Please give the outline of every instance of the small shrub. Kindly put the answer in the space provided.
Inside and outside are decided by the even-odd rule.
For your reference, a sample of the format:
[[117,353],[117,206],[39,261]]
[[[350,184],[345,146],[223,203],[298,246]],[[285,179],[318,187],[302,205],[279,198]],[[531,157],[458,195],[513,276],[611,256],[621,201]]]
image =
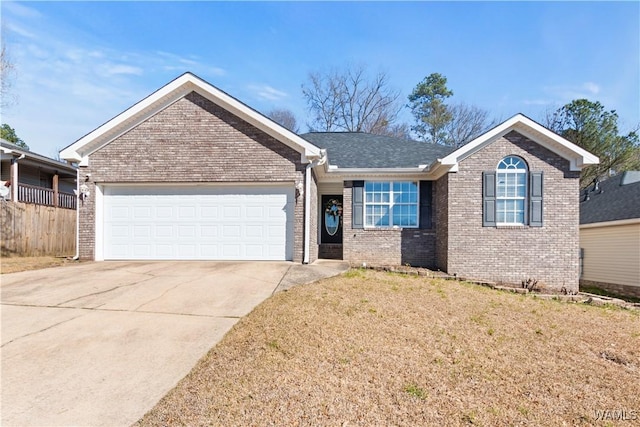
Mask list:
[[521,285],[522,283],[522,288],[532,291],[536,290],[536,288],[538,284],[538,280],[536,279],[528,278],[530,279],[522,280]]

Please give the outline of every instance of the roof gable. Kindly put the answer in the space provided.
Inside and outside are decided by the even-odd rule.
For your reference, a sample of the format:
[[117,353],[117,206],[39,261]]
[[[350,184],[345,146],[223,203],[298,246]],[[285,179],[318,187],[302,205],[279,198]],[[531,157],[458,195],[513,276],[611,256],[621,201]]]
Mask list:
[[150,95],[62,150],[60,154],[63,159],[80,162],[81,166],[88,164],[88,156],[126,132],[192,92],[197,93],[290,147],[301,153],[302,162],[307,163],[312,160],[321,157],[320,149],[296,134],[283,127],[229,95],[191,73],[187,72]]
[[512,131],[516,131],[570,162],[570,170],[578,171],[587,166],[599,163],[598,157],[581,148],[520,113],[509,119],[468,143],[432,164],[431,169],[436,178],[450,171],[457,171],[459,162],[470,156],[489,144]]

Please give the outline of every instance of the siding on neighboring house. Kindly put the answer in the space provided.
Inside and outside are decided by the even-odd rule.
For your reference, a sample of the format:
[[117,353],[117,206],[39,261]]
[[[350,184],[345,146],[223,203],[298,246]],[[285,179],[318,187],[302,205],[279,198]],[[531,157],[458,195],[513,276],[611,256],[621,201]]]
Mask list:
[[591,224],[580,227],[580,247],[583,251],[583,272],[581,278],[581,283],[594,285],[615,292],[640,297],[640,218],[635,223],[619,225],[601,225]]
[[[445,208],[439,200],[437,209],[444,209],[438,215],[448,217],[447,230],[438,230],[438,266],[449,273],[468,278],[479,278],[518,285],[526,279],[538,280],[539,286],[556,291],[578,292],[579,248],[578,242],[579,208],[578,196],[579,172],[569,171],[569,162],[519,133],[512,131],[463,160],[459,163],[459,171],[439,180],[437,186],[439,191],[449,189]],[[517,155],[526,161],[530,172],[544,171],[543,227],[520,226],[514,227],[483,227],[482,172],[496,170],[499,160],[510,155]]]
[[[292,149],[198,94],[193,92],[148,119],[89,156],[89,166],[80,168],[80,180],[84,183],[88,173],[92,174],[88,183],[92,195],[96,194],[95,183],[251,183],[255,182],[304,184],[304,166],[300,161],[300,153]],[[80,203],[80,256],[84,259],[93,259],[95,246],[95,196]],[[294,206],[294,261],[302,262],[304,204],[301,199]]]

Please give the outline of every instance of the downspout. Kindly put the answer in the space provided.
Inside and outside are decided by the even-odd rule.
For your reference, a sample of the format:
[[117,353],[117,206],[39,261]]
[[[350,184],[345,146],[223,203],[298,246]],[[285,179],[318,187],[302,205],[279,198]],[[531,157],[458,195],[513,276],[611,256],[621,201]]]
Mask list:
[[79,191],[80,174],[79,165],[76,170],[77,177],[76,178],[76,197],[77,195],[76,202],[76,255],[71,259],[75,260],[79,260],[79,221],[80,199],[80,189]]
[[308,163],[305,169],[305,191],[304,197],[305,201],[304,212],[304,247],[303,264],[309,264],[310,238],[310,215],[311,217],[310,208],[311,196],[310,192],[311,188],[311,169],[317,166],[322,165],[326,162],[327,157],[326,154],[326,150],[320,150],[320,158]]

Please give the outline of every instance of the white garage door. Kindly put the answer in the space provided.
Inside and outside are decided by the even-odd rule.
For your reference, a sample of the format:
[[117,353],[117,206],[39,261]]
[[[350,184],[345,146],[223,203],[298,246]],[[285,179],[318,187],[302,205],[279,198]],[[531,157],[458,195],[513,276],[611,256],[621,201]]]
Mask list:
[[235,186],[197,187],[106,186],[103,190],[103,229],[104,259],[111,260],[291,260],[293,253],[293,222],[294,188],[290,187]]

